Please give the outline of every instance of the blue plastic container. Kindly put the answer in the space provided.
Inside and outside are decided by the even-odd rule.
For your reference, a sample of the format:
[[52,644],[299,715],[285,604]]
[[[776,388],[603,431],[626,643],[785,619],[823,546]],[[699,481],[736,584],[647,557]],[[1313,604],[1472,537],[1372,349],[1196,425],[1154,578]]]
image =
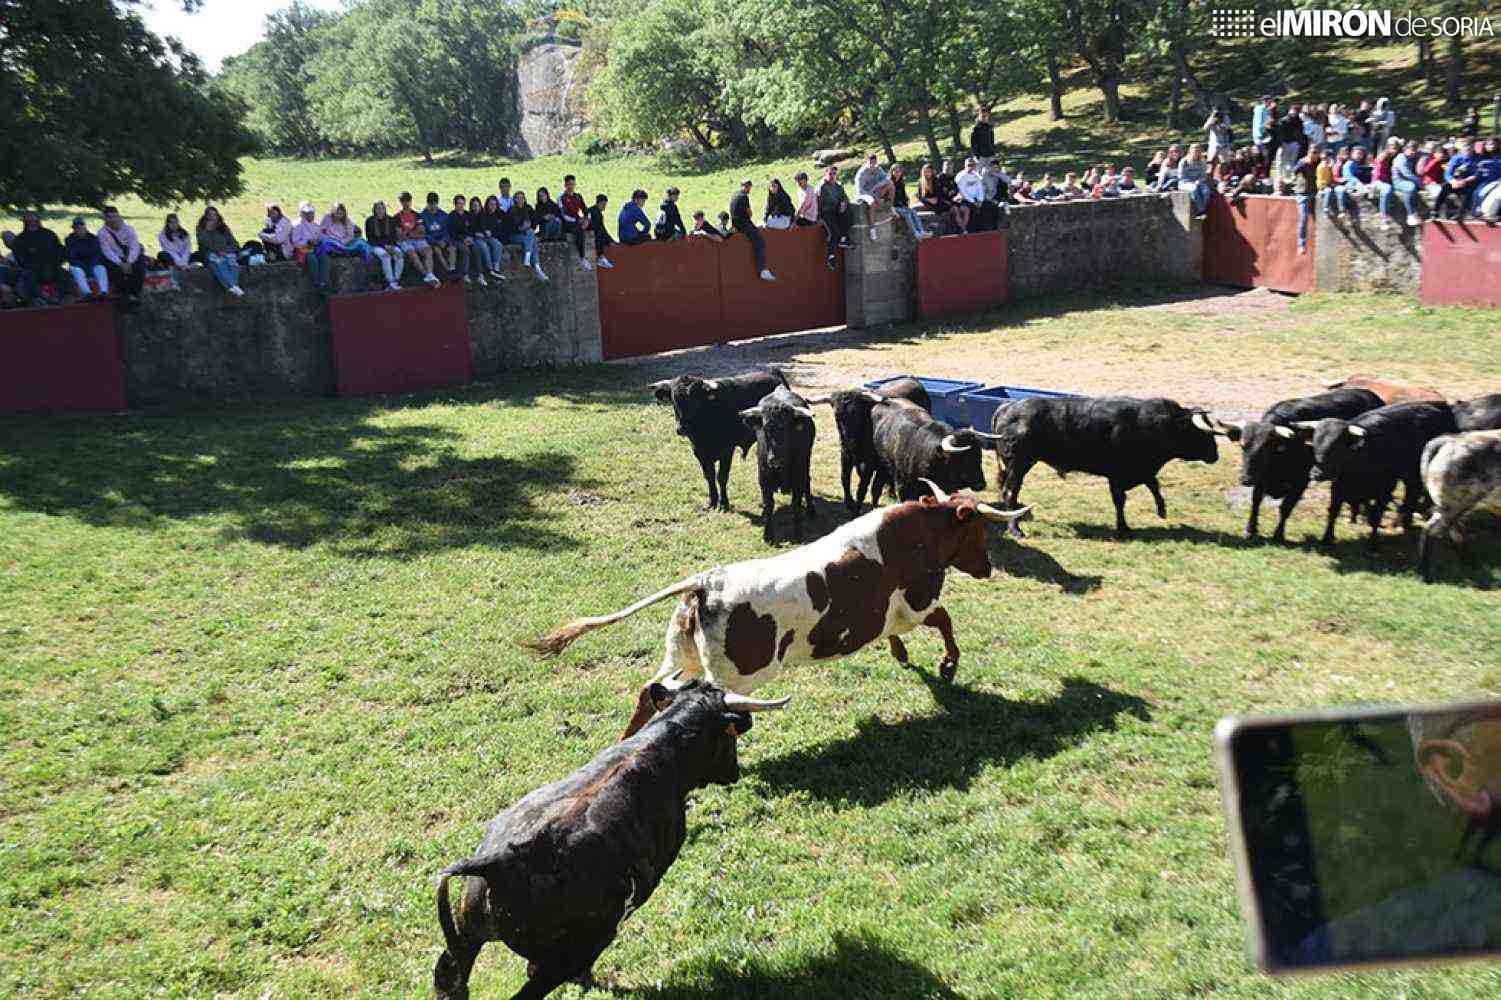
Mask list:
[[880,390],[882,386],[900,379],[914,379],[922,384],[930,397],[933,416],[957,428],[969,426],[970,412],[963,399],[963,394],[983,388],[983,382],[924,377],[911,375],[896,375],[865,383],[865,389]]
[[966,408],[966,420],[968,425],[982,431],[989,432],[994,414],[1001,407],[1019,399],[1035,397],[1069,398],[1078,394],[1057,391],[1013,386],[995,386],[964,392],[961,398]]

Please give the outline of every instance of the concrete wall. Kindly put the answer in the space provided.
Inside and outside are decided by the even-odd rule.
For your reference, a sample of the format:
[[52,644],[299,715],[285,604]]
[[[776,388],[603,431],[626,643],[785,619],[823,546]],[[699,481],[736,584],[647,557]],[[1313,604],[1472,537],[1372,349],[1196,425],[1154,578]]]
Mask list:
[[[257,398],[327,396],[334,392],[335,376],[327,309],[301,268],[292,264],[270,264],[242,269],[243,298],[229,298],[205,269],[179,273],[181,291],[144,295],[140,310],[121,313],[119,327],[127,397],[133,406]],[[467,296],[471,350],[476,377],[485,378],[515,367],[596,362],[602,358],[595,273],[580,271],[570,244],[549,243],[542,246],[543,267],[552,280],[543,283],[520,265],[520,248],[508,248],[505,283],[485,289],[471,288]],[[378,271],[360,260],[332,260],[330,287],[334,294],[380,286]],[[409,287],[421,284],[409,268],[404,280]]]
[[1103,286],[1141,278],[1180,282],[1199,281],[1202,274],[1202,224],[1192,219],[1187,195],[1175,193],[1165,196],[1145,195],[1114,199],[1087,200],[1032,206],[1012,206],[1008,212],[1012,299],[1075,291],[1082,287]]
[[[852,328],[862,328],[908,320],[915,315],[914,279],[916,263],[916,241],[906,223],[888,210],[871,219],[871,207],[857,202],[851,206],[853,221],[850,233],[851,248],[844,251],[846,324]],[[870,238],[873,230],[877,238]]]
[[1320,291],[1385,291],[1417,295],[1421,283],[1423,230],[1393,223],[1388,230],[1381,227],[1379,213],[1374,206],[1363,203],[1359,212],[1331,216],[1320,214],[1316,217],[1315,261],[1316,289]]

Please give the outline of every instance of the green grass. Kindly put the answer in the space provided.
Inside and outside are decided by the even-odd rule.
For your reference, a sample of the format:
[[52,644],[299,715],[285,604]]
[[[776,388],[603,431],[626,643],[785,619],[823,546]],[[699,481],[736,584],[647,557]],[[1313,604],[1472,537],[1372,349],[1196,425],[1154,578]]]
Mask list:
[[[612,740],[660,654],[662,607],[585,638],[560,660],[541,663],[512,644],[575,615],[612,610],[689,571],[763,553],[749,462],[735,468],[732,514],[702,514],[699,472],[668,418],[634,387],[656,376],[651,363],[534,373],[442,394],[96,418],[6,419],[0,427],[0,993],[8,996],[420,997],[439,946],[432,876],[477,845],[483,822],[530,789],[568,773]],[[1216,466],[1170,464],[1163,479],[1171,516],[1159,523],[1139,493],[1128,504],[1138,540],[1111,541],[1108,495],[1099,480],[1034,472],[1024,494],[1039,516],[1024,543],[994,542],[991,580],[951,576],[945,593],[964,656],[954,686],[932,675],[942,647],[925,631],[911,637],[916,673],[874,647],[838,663],[794,668],[768,692],[795,695],[789,711],[762,721],[742,743],[743,780],[695,795],[684,854],[596,969],[630,995],[652,998],[1494,996],[1501,977],[1485,965],[1273,983],[1247,967],[1211,756],[1210,728],[1224,713],[1500,692],[1501,542],[1493,524],[1473,532],[1480,563],[1466,568],[1445,552],[1440,585],[1419,583],[1410,542],[1393,539],[1374,557],[1347,525],[1331,555],[1300,544],[1323,526],[1316,500],[1295,516],[1288,547],[1242,543],[1243,512],[1228,501],[1239,457],[1227,449]],[[1411,338],[1364,336],[1393,322],[1401,299],[1304,299],[1275,322],[1251,313],[1166,321],[1142,299],[1099,298],[997,313],[971,323],[897,326],[861,349],[867,366],[927,357],[935,370],[973,353],[1133,366],[1144,325],[1163,338],[1184,375],[1235,363],[1286,376],[1360,344],[1361,363],[1496,384],[1493,314],[1425,309]],[[815,470],[821,531],[840,523],[834,429],[822,413]],[[523,962],[492,946],[476,967],[476,997],[506,997],[522,983]],[[814,337],[795,341],[788,360],[839,362],[857,348]]]

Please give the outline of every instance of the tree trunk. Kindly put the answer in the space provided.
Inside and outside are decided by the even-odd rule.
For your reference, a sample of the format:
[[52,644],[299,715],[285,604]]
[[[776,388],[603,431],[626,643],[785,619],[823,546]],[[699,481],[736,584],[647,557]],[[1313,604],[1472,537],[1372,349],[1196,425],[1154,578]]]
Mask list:
[[1108,69],[1099,73],[1097,83],[1105,101],[1105,119],[1107,123],[1118,123],[1121,119],[1121,108],[1119,95],[1120,75],[1118,71],[1113,69]]
[[1182,76],[1174,72],[1170,90],[1170,96],[1166,124],[1168,128],[1175,131],[1179,129],[1179,117],[1182,93]]
[[962,149],[964,144],[960,119],[958,109],[952,103],[945,107],[950,133],[952,148],[956,150]]
[[1420,75],[1423,80],[1431,84],[1434,80],[1434,71],[1431,44],[1425,36],[1419,36],[1417,40],[1417,52]]
[[696,124],[690,126],[691,133],[695,139],[706,152],[712,152],[713,146],[707,134]]
[[1448,44],[1447,73],[1445,92],[1445,105],[1448,110],[1456,110],[1461,107],[1464,70],[1463,38],[1457,33],[1450,36]]
[[1062,92],[1062,82],[1056,53],[1050,48],[1046,54],[1046,60],[1050,89],[1049,95],[1050,105],[1050,120],[1055,121],[1063,120],[1064,116],[1061,100]]
[[897,158],[888,131],[882,122],[878,119],[874,120],[871,127],[881,146],[888,163],[894,163]]
[[927,144],[930,160],[935,162],[941,160],[941,152],[931,114],[928,97],[924,96],[918,99],[918,105],[919,119],[922,132]]

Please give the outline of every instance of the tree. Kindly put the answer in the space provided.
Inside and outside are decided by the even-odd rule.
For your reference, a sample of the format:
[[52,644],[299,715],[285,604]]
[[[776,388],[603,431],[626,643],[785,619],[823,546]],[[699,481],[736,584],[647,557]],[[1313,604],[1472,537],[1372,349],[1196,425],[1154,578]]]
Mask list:
[[258,134],[264,147],[273,152],[307,156],[324,150],[328,142],[311,113],[309,66],[316,60],[338,16],[310,7],[298,0],[284,10],[269,14],[265,20],[265,38],[244,55],[227,59],[220,76],[221,85],[240,96],[253,111],[248,124]]
[[1089,67],[1104,98],[1106,122],[1115,123],[1121,119],[1119,88],[1124,76],[1123,68],[1127,53],[1129,0],[1063,0],[1061,7],[1064,22],[1076,51]]
[[133,194],[152,204],[228,198],[244,190],[239,159],[257,150],[253,135],[240,123],[247,110],[238,99],[211,86],[198,60],[176,43],[158,38],[129,10],[133,0],[0,0],[0,204],[33,206],[51,203],[100,205],[115,195]]

